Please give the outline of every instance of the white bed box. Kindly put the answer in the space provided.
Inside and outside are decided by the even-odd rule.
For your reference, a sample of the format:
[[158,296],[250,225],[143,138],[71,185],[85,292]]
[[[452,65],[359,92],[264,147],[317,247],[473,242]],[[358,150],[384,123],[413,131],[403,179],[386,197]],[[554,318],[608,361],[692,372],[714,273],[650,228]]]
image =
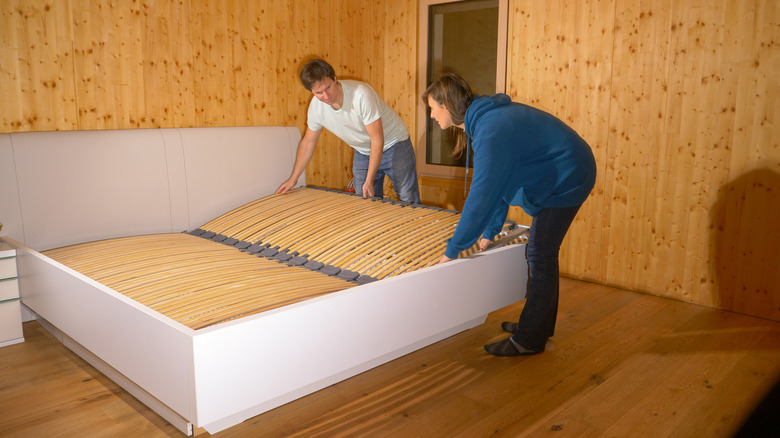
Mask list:
[[300,134],[295,127],[234,127],[0,134],[0,221],[7,240],[16,250],[21,301],[65,344],[188,435],[198,426],[214,433],[283,404],[484,322],[488,313],[522,299],[526,284],[525,245],[507,246],[448,263],[359,286],[248,317],[198,330],[190,329],[39,253],[46,249],[104,238],[191,230],[236,207],[272,193],[291,171]]

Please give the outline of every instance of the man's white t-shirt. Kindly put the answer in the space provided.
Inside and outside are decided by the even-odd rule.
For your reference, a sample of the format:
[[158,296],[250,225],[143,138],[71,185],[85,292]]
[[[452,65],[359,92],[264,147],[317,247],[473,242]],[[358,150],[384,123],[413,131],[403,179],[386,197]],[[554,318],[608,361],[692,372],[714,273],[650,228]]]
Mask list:
[[335,110],[329,105],[313,97],[308,108],[307,123],[310,130],[317,131],[326,128],[354,149],[365,155],[370,155],[370,139],[365,126],[375,121],[381,117],[384,136],[384,151],[398,142],[409,138],[409,133],[402,119],[384,102],[370,85],[362,82],[351,80],[340,80],[343,89],[344,99],[343,105],[339,110]]

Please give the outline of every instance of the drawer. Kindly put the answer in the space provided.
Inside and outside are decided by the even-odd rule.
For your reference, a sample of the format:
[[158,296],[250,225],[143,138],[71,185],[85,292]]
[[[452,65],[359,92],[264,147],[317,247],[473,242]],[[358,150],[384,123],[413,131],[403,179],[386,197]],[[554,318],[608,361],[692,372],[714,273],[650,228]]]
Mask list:
[[21,305],[19,300],[0,302],[0,344],[6,341],[17,339],[23,337],[21,317]]
[[0,302],[7,300],[19,298],[18,285],[18,279],[13,278],[11,279],[0,279]]
[[16,257],[9,257],[5,258],[0,258],[0,279],[8,278],[12,278],[17,276],[16,262]]

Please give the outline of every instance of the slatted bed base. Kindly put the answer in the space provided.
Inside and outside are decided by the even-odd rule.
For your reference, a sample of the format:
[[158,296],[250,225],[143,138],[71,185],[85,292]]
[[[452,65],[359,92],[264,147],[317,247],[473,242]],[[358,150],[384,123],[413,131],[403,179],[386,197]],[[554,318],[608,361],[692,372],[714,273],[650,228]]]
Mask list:
[[287,194],[268,196],[233,210],[189,233],[136,236],[86,243],[45,251],[47,256],[194,330],[260,313],[333,292],[434,265],[444,250],[444,241],[452,232],[459,216],[458,212],[402,203],[367,199],[344,193],[314,188],[299,188]]

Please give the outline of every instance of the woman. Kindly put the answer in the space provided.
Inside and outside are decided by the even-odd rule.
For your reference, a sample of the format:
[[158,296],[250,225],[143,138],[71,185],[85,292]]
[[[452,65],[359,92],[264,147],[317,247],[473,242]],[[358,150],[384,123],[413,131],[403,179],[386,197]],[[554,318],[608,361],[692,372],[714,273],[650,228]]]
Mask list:
[[474,152],[473,162],[474,172],[470,191],[454,234],[448,241],[441,263],[455,259],[461,251],[470,247],[479,239],[479,248],[484,249],[501,230],[510,205],[520,206],[533,217],[526,253],[529,272],[526,303],[517,323],[504,321],[501,328],[513,334],[508,339],[484,346],[487,352],[497,356],[516,356],[537,354],[544,351],[547,339],[553,335],[557,316],[559,280],[558,254],[562,241],[577,212],[594,186],[596,174],[595,160],[588,144],[573,130],[554,116],[526,105],[512,102],[507,95],[479,96],[474,94],[466,81],[456,74],[444,74],[428,87],[422,99],[430,107],[432,119],[436,120],[442,129],[456,128],[457,140],[453,155],[461,155],[469,138]]

